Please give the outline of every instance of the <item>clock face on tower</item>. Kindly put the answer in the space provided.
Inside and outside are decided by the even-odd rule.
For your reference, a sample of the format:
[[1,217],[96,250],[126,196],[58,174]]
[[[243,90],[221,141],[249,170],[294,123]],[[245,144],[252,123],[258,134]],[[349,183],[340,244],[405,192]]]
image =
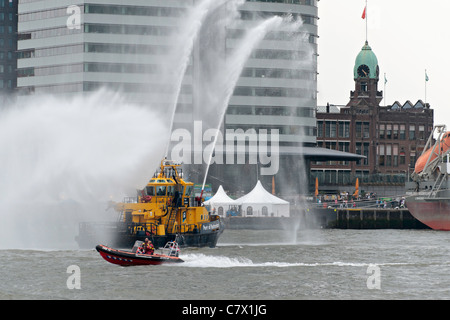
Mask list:
[[369,77],[370,70],[368,66],[366,65],[360,65],[357,70],[358,75],[361,77]]

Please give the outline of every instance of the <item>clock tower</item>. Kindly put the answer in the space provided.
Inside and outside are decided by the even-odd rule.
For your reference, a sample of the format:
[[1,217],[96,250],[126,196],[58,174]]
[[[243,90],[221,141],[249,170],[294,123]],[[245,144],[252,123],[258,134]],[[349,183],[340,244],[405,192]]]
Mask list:
[[356,58],[353,72],[355,84],[355,90],[350,92],[350,100],[347,105],[350,116],[351,139],[350,152],[367,156],[365,160],[358,163],[351,163],[352,171],[359,170],[367,170],[371,173],[378,172],[377,149],[378,144],[377,139],[377,126],[380,116],[380,107],[379,105],[382,100],[382,92],[378,91],[379,73],[378,61],[376,56],[369,45],[367,40]]
[[382,99],[382,92],[378,92],[379,70],[378,61],[376,56],[369,45],[367,40],[355,60],[354,70],[355,90],[351,92],[350,100],[347,106],[352,107],[360,106],[364,105],[368,107],[378,107]]

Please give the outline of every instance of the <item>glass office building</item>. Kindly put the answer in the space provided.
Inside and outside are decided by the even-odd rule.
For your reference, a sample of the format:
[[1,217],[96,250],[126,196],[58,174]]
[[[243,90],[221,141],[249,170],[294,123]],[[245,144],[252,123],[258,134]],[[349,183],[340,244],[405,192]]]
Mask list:
[[[294,20],[302,19],[303,25],[293,34],[286,32],[270,32],[253,52],[242,73],[227,111],[226,122],[227,128],[240,128],[245,129],[255,126],[259,128],[278,129],[280,134],[280,146],[296,146],[300,144],[315,144],[315,113],[316,105],[317,45],[318,31],[317,27],[318,15],[317,1],[293,0],[263,1],[247,1],[241,9],[242,19],[256,19],[277,15],[282,17],[291,15]],[[227,46],[233,46],[233,41],[227,41]]]
[[16,87],[17,79],[16,71],[17,67],[17,59],[16,55],[17,47],[17,0],[0,0],[0,101],[5,101],[12,97],[13,94]]
[[[59,94],[69,94],[94,91],[104,86],[123,90],[134,101],[147,101],[149,94],[162,92],[159,67],[170,49],[170,36],[176,32],[186,15],[187,7],[200,2],[193,0],[20,0],[18,11],[18,75],[17,86],[20,94],[46,93]],[[316,94],[318,19],[317,0],[247,0],[239,9],[242,21],[250,23],[256,20],[273,16],[292,16],[293,20],[303,20],[303,25],[294,34],[286,32],[270,32],[252,53],[245,66],[235,88],[227,110],[223,129],[278,129],[280,136],[280,153],[296,157],[298,146],[316,144],[315,125]],[[202,111],[201,99],[196,95],[195,80],[202,60],[201,35],[195,46],[181,89],[177,109],[177,121],[191,124]],[[232,51],[242,33],[239,27],[229,27],[217,41],[221,41],[225,54]]]

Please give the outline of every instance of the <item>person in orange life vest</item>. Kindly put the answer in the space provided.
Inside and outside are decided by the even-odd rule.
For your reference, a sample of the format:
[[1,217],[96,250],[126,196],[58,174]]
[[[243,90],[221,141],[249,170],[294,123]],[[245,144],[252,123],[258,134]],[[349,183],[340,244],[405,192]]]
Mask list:
[[147,254],[148,254],[152,255],[154,252],[154,247],[151,241],[150,242],[148,238],[146,238],[144,243],[142,245],[142,253]]

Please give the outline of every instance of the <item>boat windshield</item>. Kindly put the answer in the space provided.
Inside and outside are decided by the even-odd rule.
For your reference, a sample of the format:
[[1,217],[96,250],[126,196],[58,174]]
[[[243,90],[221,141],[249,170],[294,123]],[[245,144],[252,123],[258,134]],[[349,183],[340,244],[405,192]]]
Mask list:
[[132,252],[135,253],[136,253],[138,248],[142,245],[143,241],[136,240],[132,248]]
[[148,186],[147,185],[146,190],[147,195],[152,196],[156,195],[155,194],[155,187],[153,186]]
[[157,196],[165,196],[166,194],[166,186],[157,186]]

